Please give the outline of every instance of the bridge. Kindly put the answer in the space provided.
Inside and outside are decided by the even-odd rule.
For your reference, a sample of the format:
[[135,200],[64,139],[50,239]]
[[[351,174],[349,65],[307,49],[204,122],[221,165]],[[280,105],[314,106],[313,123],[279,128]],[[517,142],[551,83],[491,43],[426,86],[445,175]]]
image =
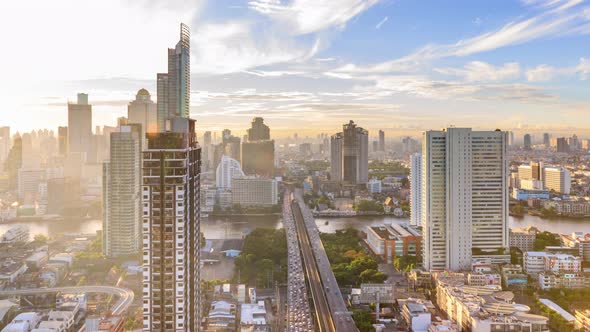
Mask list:
[[24,289],[0,291],[0,297],[4,297],[28,295],[35,295],[55,293],[64,293],[68,294],[85,293],[99,293],[117,296],[118,300],[111,308],[111,312],[115,315],[119,315],[125,312],[131,305],[134,299],[134,292],[131,290],[126,288],[110,286],[75,286],[73,287],[62,287],[46,288]]
[[305,204],[300,190],[296,190],[293,194],[291,204],[287,209],[292,214],[291,218],[296,232],[296,238],[290,237],[288,232],[288,241],[298,243],[304,271],[312,301],[316,326],[316,330],[321,332],[328,331],[359,332],[347,308],[331,268],[331,266],[320,238],[318,229],[311,211]]

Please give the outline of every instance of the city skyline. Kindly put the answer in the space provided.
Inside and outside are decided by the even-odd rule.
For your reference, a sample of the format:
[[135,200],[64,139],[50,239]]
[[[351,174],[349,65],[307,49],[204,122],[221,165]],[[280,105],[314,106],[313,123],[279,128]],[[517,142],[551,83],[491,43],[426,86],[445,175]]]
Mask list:
[[[0,112],[0,122],[10,122],[14,132],[46,127],[55,130],[67,121],[67,100],[73,101],[76,92],[88,92],[93,110],[93,124],[112,126],[115,118],[126,115],[126,107],[139,89],[146,88],[155,98],[156,92],[154,73],[166,68],[166,48],[177,38],[178,21],[186,22],[192,29],[192,71],[191,116],[197,119],[197,131],[231,128],[240,133],[246,129],[251,117],[262,116],[273,129],[273,136],[284,137],[294,133],[313,136],[330,124],[363,118],[363,126],[373,133],[382,128],[390,138],[393,131],[417,136],[421,130],[438,129],[451,125],[487,129],[563,132],[590,133],[590,123],[582,116],[588,108],[588,97],[583,93],[588,86],[589,56],[581,46],[588,42],[589,10],[587,1],[554,1],[528,0],[485,4],[462,1],[456,7],[403,1],[354,0],[339,2],[322,1],[320,9],[312,12],[308,1],[260,1],[214,3],[210,1],[174,1],[165,5],[150,1],[102,2],[87,8],[97,14],[89,18],[68,17],[70,23],[55,23],[70,10],[78,10],[79,3],[62,0],[46,4],[2,3],[3,40],[22,51],[11,54],[3,66],[5,106],[11,112]],[[7,34],[8,28],[25,17],[33,23],[22,31],[36,36],[38,43],[28,43]],[[110,25],[92,24],[93,20],[110,14]],[[443,104],[446,111],[444,121],[437,116]],[[45,17],[31,11],[32,6],[41,10]],[[369,48],[371,53],[357,51]],[[224,116],[224,124],[216,119]]]

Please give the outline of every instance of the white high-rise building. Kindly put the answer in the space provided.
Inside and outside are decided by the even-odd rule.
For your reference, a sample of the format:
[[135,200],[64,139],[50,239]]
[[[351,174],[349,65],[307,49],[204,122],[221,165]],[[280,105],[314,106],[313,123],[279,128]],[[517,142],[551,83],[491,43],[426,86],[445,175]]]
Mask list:
[[157,116],[157,104],[151,100],[151,94],[145,89],[140,89],[136,95],[136,99],[130,102],[128,106],[128,123],[133,124],[141,124],[141,138],[145,145],[147,141],[145,139],[145,133],[153,133],[157,132],[158,121]]
[[508,246],[508,230],[507,226],[508,208],[508,171],[506,154],[507,134],[501,131],[473,131],[468,128],[448,128],[442,131],[428,131],[423,134],[422,189],[422,220],[424,244],[424,267],[430,270],[470,270],[473,255],[497,258],[503,256],[504,251]]
[[121,126],[118,131],[110,134],[110,161],[103,163],[103,254],[108,257],[118,257],[137,253],[141,245],[141,220],[142,216],[141,197],[141,157],[142,141],[141,137],[142,131],[139,124]]
[[562,167],[545,167],[544,170],[544,184],[546,189],[555,191],[556,192],[567,195],[570,194],[571,188],[571,178],[569,170]]
[[92,142],[92,106],[88,102],[88,95],[80,92],[77,97],[77,103],[68,103],[68,153],[80,153],[83,161],[86,161],[89,157]]
[[420,153],[416,153],[411,155],[410,182],[410,206],[411,212],[410,225],[420,225],[422,221],[422,154]]
[[242,177],[245,175],[241,167],[240,163],[236,160],[228,156],[223,155],[219,164],[216,171],[216,185],[219,189],[223,189],[232,190],[232,179],[235,178]]

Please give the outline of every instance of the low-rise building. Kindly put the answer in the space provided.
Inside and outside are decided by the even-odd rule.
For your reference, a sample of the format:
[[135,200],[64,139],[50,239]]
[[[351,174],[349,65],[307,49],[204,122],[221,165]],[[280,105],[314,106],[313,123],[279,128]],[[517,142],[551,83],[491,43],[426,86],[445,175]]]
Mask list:
[[0,238],[0,243],[9,244],[21,243],[29,241],[29,228],[25,226],[21,225],[17,225],[7,230]]
[[556,274],[563,273],[578,273],[581,271],[582,259],[568,254],[555,254],[544,252],[538,252],[530,251],[525,253],[523,258],[524,264],[524,271],[528,274],[533,276],[543,272],[551,272]]
[[444,321],[435,322],[430,325],[427,331],[428,332],[460,332],[459,326],[451,321],[449,320],[442,320]]
[[431,314],[421,300],[413,299],[406,299],[404,300],[398,300],[398,304],[400,308],[402,316],[406,324],[411,331],[420,332],[426,332],[431,324]]
[[366,185],[369,192],[370,193],[372,194],[377,193],[381,193],[382,191],[382,182],[376,178],[373,178],[369,180]]
[[555,273],[548,272],[544,273],[540,273],[538,276],[538,284],[541,289],[561,288],[566,289],[579,289],[590,288],[590,276],[578,273],[563,273],[559,274]]
[[259,301],[256,303],[241,304],[240,317],[240,332],[270,332],[270,326],[267,322],[267,314],[264,301]]
[[500,274],[494,273],[467,273],[467,285],[472,286],[482,287],[492,285],[501,285],[501,278]]
[[526,287],[528,283],[528,279],[527,275],[523,273],[523,269],[520,265],[506,264],[501,267],[501,273],[504,283],[508,287]]
[[525,189],[513,188],[512,195],[511,195],[513,199],[519,200],[538,199],[549,199],[550,197],[550,193],[548,190],[540,189]]
[[574,312],[575,316],[575,329],[584,332],[590,332],[590,309],[586,309],[588,310],[577,310]]
[[557,215],[571,216],[582,217],[586,216],[590,216],[590,202],[583,200],[578,201],[576,200],[552,200],[544,202],[544,209],[553,209]]
[[212,301],[210,309],[207,318],[207,330],[214,331],[235,331],[237,327],[236,322],[237,309],[235,303],[224,301]]
[[387,263],[392,263],[395,257],[407,255],[420,257],[421,249],[421,235],[411,227],[394,223],[390,225],[374,226],[367,226],[367,236],[366,241],[373,253],[385,259]]
[[120,316],[111,316],[107,317],[90,317],[86,319],[85,324],[85,332],[123,332],[125,319]]
[[17,315],[1,332],[15,332],[30,331],[37,327],[37,326],[41,320],[42,316],[40,314],[33,312],[25,312]]
[[509,234],[509,242],[511,248],[518,248],[521,252],[532,251],[534,247],[534,242],[536,238],[536,233],[537,233],[536,229],[532,228],[524,229],[520,228],[514,229],[511,228]]
[[436,281],[436,293],[437,305],[452,321],[456,322],[460,329],[464,331],[493,332],[498,331],[532,331],[549,332],[548,318],[527,313],[530,309],[527,305],[513,303],[514,293],[503,291],[497,286],[478,287],[466,286],[452,276],[448,279],[445,274],[439,274]]

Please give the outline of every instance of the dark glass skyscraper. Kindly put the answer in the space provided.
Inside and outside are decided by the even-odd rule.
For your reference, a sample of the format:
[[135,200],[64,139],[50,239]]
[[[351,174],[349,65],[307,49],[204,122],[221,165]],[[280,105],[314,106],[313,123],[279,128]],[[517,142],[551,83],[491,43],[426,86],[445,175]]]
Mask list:
[[168,49],[168,73],[157,73],[157,98],[158,132],[165,132],[167,128],[167,121],[173,117],[180,117],[187,118],[190,114],[190,31],[188,26],[181,23],[180,28],[180,39],[175,48]]

